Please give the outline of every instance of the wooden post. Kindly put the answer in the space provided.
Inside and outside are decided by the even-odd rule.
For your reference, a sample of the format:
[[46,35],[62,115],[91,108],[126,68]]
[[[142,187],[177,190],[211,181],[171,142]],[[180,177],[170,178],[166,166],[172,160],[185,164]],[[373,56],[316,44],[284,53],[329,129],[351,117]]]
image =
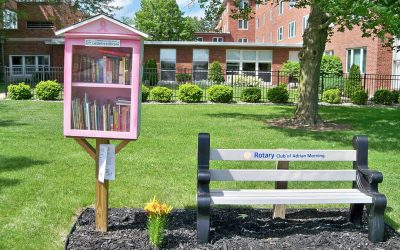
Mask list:
[[[278,218],[285,219],[285,217],[286,205],[282,204],[277,204],[273,205],[273,218]],[[289,168],[289,162],[287,161],[278,161],[276,167],[276,169],[281,170],[288,170]],[[288,182],[286,181],[276,181],[275,184],[275,188],[278,189],[287,189],[288,187]]]
[[96,139],[96,177],[95,175],[96,181],[96,204],[95,208],[96,218],[96,230],[103,232],[107,232],[108,228],[108,199],[109,185],[108,180],[104,180],[104,184],[98,181],[99,166],[100,144],[109,144],[111,140],[105,139]]

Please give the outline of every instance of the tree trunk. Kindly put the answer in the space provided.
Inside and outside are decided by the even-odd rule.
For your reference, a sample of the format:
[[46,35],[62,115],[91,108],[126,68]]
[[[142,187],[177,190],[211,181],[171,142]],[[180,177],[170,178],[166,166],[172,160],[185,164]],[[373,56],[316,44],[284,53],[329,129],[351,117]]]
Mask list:
[[314,125],[319,122],[318,107],[318,95],[321,60],[324,52],[327,39],[329,26],[325,23],[329,19],[318,2],[318,4],[312,4],[308,22],[308,26],[305,31],[303,37],[303,47],[299,53],[300,65],[300,77],[299,98],[294,118],[296,123],[304,125]]

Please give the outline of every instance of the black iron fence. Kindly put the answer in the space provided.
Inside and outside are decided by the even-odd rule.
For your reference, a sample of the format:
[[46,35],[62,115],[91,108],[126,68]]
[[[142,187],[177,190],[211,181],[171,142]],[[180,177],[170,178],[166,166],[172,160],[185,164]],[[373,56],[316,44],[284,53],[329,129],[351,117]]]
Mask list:
[[[250,87],[259,87],[262,93],[261,102],[268,102],[267,94],[270,89],[275,87],[279,84],[285,84],[289,93],[289,102],[297,102],[299,82],[299,76],[295,74],[290,74],[280,71],[238,71],[234,70],[223,72],[221,77],[215,77],[215,73],[209,70],[175,69],[144,69],[142,73],[142,83],[151,88],[158,86],[164,86],[173,90],[173,99],[178,101],[178,94],[179,86],[187,82],[195,84],[204,89],[202,101],[207,101],[207,89],[216,84],[231,86],[234,92],[234,101],[238,101],[243,90]],[[319,97],[322,102],[322,93],[326,90],[335,88],[340,90],[342,97],[342,102],[350,102],[351,98],[355,92],[361,89],[368,93],[368,97],[372,97],[377,90],[381,89],[396,90],[400,90],[400,75],[390,75],[362,74],[357,77],[352,77],[348,74],[321,74],[319,81]],[[0,84],[0,91],[6,91],[7,85],[24,82],[34,88],[39,81],[48,80],[56,80],[63,84],[64,75],[64,71],[63,67],[35,67],[5,67],[2,71],[3,85]]]

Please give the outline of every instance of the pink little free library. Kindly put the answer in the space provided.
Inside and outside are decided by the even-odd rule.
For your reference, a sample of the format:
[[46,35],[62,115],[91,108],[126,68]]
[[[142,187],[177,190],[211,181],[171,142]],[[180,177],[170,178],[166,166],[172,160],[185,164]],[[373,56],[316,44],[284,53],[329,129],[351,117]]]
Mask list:
[[143,38],[147,38],[147,35],[129,26],[109,17],[102,15],[97,16],[56,32],[56,35],[65,37],[64,81],[64,135],[68,137],[117,139],[124,140],[133,140],[138,138],[140,125],[140,117],[141,95],[140,89],[141,69],[143,54]]

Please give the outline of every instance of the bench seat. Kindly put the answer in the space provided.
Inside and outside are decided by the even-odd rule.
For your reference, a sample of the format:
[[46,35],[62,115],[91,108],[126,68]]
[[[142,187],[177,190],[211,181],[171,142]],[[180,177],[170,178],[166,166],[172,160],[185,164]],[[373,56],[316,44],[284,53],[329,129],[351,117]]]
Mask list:
[[288,204],[344,204],[348,203],[371,204],[373,201],[371,197],[357,189],[301,189],[279,190],[264,190],[260,189],[254,190],[244,189],[246,190],[210,190],[211,204],[238,205]]

